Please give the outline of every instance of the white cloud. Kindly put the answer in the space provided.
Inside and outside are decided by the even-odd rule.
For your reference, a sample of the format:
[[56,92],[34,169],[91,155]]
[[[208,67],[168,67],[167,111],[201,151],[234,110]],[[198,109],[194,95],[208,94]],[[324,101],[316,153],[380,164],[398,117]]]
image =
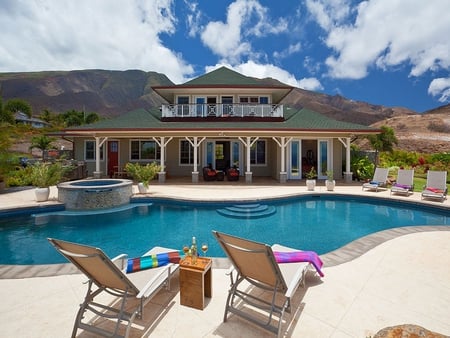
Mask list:
[[324,30],[328,31],[335,26],[344,22],[348,17],[350,13],[350,6],[348,0],[306,0],[306,6],[308,10],[313,16],[317,22]]
[[278,34],[287,30],[287,23],[284,19],[280,19],[277,23],[272,22],[267,13],[267,8],[261,6],[259,2],[254,0],[238,0],[229,5],[227,12],[227,17],[226,22],[218,21],[209,22],[205,27],[201,35],[202,42],[214,53],[223,59],[223,62],[238,63],[243,55],[248,55],[252,53],[251,43],[246,38],[251,37],[263,37],[269,34]]
[[299,43],[295,43],[297,44],[292,44],[290,45],[285,49],[280,52],[275,51],[273,54],[274,58],[279,59],[281,59],[286,58],[295,53],[299,52],[301,48],[301,44]]
[[187,75],[193,72],[192,67],[185,62],[182,57],[164,46],[159,38],[161,34],[174,34],[176,19],[172,11],[173,0],[137,0],[129,1],[125,4],[120,0],[80,0],[76,1],[66,0],[32,0],[24,2],[11,1],[3,3],[0,13],[0,71],[64,70],[98,68],[105,69],[140,69],[157,71],[166,74],[172,81],[179,82]]
[[205,67],[205,71],[209,72],[222,66],[225,66],[247,76],[259,78],[271,78],[276,79],[285,84],[301,88],[308,90],[319,90],[323,89],[323,87],[320,82],[320,81],[314,78],[304,78],[300,80],[296,79],[294,75],[291,74],[285,70],[273,65],[269,64],[259,64],[252,61],[248,61],[248,62],[233,66],[229,64],[223,63],[218,64],[214,66]]
[[354,23],[346,23],[340,19],[354,12],[346,9],[343,13],[338,15],[334,12],[335,6],[324,5],[329,1],[321,0],[307,0],[308,10],[319,24],[328,33],[326,44],[335,51],[336,55],[328,57],[326,63],[330,68],[329,76],[336,78],[360,79],[366,76],[370,67],[376,66],[383,69],[405,64],[411,65],[410,76],[421,76],[424,72],[450,68],[450,40],[448,36],[450,29],[450,16],[443,14],[449,11],[449,0],[369,0],[362,2],[355,8],[356,12]]
[[428,93],[433,96],[440,96],[438,100],[440,101],[438,102],[446,103],[450,101],[450,77],[448,78],[438,78],[433,80],[430,84],[428,89]]

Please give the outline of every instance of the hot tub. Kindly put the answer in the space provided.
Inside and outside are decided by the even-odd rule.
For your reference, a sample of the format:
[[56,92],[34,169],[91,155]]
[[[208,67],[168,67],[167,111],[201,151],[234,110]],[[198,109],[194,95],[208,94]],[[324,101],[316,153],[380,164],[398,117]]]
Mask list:
[[132,195],[132,181],[124,179],[87,179],[60,183],[58,186],[58,200],[65,205],[66,210],[81,210],[104,209],[115,207],[128,204]]

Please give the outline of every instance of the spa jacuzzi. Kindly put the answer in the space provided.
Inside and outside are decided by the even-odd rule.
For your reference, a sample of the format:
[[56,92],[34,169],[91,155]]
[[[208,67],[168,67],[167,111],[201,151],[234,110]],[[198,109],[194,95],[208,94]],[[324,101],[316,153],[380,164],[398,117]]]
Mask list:
[[58,184],[58,200],[65,205],[66,210],[79,210],[102,209],[110,208],[120,206],[129,203],[132,192],[132,181],[124,179],[87,179],[85,180],[81,180],[66,182]]

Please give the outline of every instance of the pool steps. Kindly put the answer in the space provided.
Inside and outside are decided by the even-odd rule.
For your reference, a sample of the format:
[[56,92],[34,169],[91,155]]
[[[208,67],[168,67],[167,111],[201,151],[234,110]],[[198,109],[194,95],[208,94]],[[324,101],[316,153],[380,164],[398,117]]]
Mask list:
[[244,204],[240,205],[233,205],[225,208],[217,209],[217,211],[220,215],[232,218],[245,219],[251,219],[267,217],[272,215],[276,213],[276,209],[274,206],[270,206],[265,204]]

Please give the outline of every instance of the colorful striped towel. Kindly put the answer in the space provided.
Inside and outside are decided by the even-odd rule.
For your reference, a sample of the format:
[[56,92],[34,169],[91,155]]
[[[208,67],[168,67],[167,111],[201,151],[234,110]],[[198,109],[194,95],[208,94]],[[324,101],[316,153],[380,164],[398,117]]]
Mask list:
[[315,268],[321,277],[325,276],[321,270],[323,263],[317,253],[313,251],[293,251],[291,252],[273,252],[275,258],[278,263],[286,263],[303,262],[307,262],[312,264]]
[[142,256],[140,257],[128,259],[127,264],[126,273],[131,273],[147,269],[163,266],[172,263],[179,264],[180,256],[179,252],[169,252],[167,253],[161,253],[153,255]]

